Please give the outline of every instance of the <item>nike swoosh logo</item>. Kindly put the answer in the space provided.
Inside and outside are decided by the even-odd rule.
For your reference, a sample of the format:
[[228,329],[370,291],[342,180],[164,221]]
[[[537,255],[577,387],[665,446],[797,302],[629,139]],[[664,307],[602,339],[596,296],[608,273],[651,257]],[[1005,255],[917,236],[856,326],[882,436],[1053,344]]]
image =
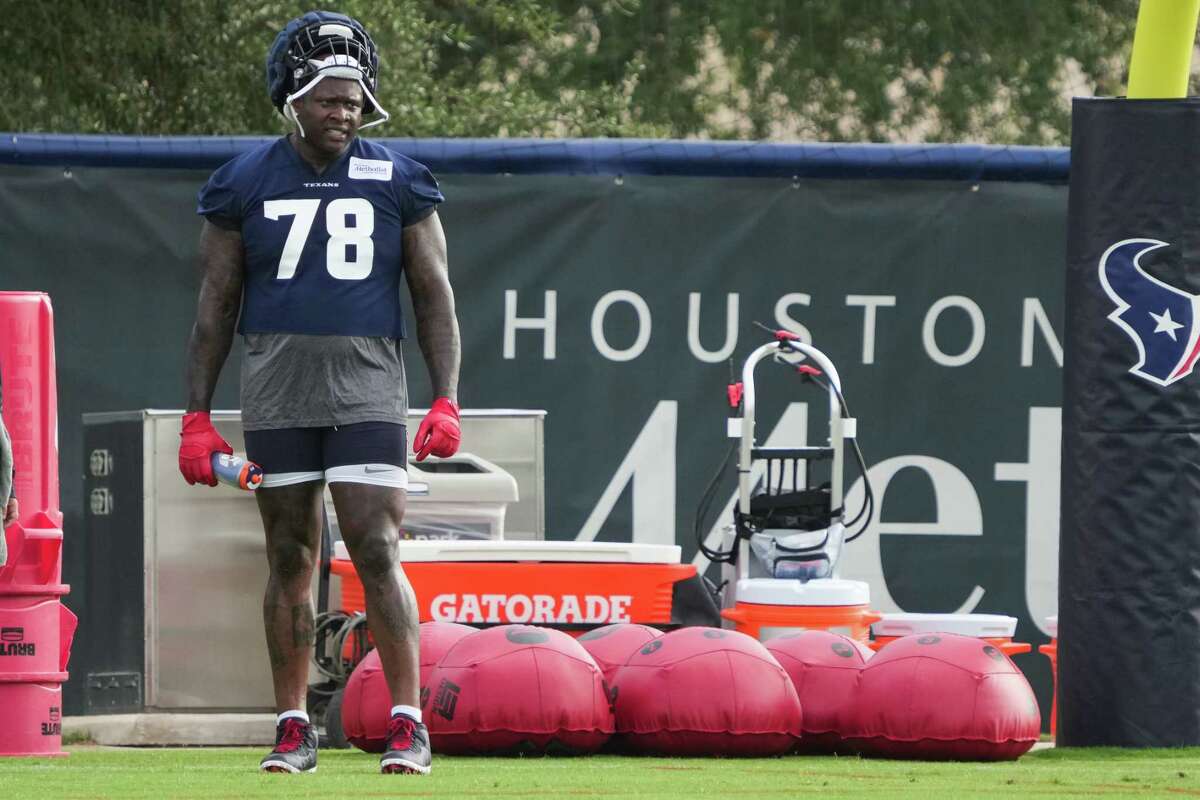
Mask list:
[[368,466],[364,468],[364,472],[370,474],[388,472],[390,472],[397,468],[394,467],[374,468]]

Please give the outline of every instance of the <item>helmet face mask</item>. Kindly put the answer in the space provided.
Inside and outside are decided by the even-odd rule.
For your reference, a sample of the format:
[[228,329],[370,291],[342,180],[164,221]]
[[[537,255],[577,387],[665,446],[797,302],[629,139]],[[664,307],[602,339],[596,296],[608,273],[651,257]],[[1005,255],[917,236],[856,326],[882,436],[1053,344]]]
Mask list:
[[[371,90],[376,86],[378,58],[374,45],[365,31],[340,23],[311,23],[298,32],[286,52],[286,65],[292,74],[292,95],[304,88],[319,75],[326,74],[335,77],[362,80]],[[374,107],[368,103],[363,109],[367,112],[373,111]]]
[[342,14],[318,11],[308,13],[290,22],[276,38],[268,54],[267,63],[268,92],[275,107],[286,117],[300,126],[291,104],[312,89],[318,82],[327,77],[356,80],[363,89],[364,113],[378,113],[378,118],[360,127],[365,128],[380,124],[390,117],[375,98],[378,72],[378,53],[373,41],[359,22]]

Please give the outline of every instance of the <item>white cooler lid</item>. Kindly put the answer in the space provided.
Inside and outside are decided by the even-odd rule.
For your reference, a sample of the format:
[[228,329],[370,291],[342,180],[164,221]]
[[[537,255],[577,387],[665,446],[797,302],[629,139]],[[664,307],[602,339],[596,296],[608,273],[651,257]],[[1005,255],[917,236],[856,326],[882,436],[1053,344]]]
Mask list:
[[1045,619],[1045,628],[1048,634],[1053,638],[1057,638],[1058,634],[1058,615],[1050,616]]
[[869,586],[866,582],[840,579],[815,579],[805,582],[794,579],[743,579],[738,581],[736,599],[740,602],[768,605],[797,606],[845,606],[869,604]]
[[[399,545],[399,562],[556,562],[680,564],[681,552],[680,546],[601,542],[494,540],[458,541],[400,540]],[[350,559],[344,541],[336,541],[334,548],[334,558]]]
[[872,629],[875,636],[904,636],[922,633],[948,633],[980,638],[1010,638],[1015,634],[1017,619],[1011,616],[987,614],[940,614],[918,613],[886,613],[882,620],[873,624]]

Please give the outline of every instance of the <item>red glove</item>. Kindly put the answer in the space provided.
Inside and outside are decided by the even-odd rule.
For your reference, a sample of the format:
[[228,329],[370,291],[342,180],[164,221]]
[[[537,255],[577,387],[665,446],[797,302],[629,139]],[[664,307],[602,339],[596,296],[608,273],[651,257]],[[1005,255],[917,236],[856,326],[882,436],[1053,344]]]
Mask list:
[[417,457],[416,461],[421,461],[431,454],[443,458],[454,455],[458,450],[461,438],[459,408],[453,401],[444,396],[436,400],[419,427],[413,442],[413,450]]
[[212,470],[211,457],[216,452],[232,455],[234,450],[217,432],[211,423],[209,411],[197,411],[186,414],[183,418],[179,456],[180,471],[189,484],[203,483],[212,486],[217,486],[217,480]]

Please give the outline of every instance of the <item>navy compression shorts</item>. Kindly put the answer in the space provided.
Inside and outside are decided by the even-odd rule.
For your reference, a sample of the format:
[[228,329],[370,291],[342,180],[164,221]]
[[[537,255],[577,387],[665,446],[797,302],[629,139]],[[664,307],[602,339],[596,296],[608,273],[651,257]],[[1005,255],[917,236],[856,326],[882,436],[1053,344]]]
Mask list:
[[399,488],[408,488],[406,426],[396,423],[365,422],[356,424],[325,427],[245,431],[246,456],[264,469],[264,476],[261,488],[269,488],[313,481],[361,483]]

